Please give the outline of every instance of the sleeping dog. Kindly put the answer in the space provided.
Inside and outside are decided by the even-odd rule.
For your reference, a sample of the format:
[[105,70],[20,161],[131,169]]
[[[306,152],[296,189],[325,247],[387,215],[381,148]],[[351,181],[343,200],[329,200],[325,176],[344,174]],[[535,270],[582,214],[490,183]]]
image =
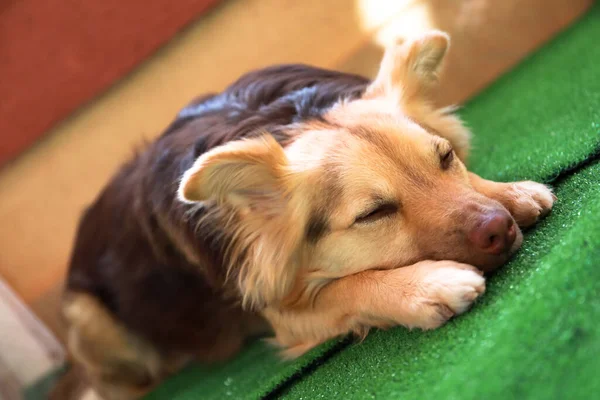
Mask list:
[[251,336],[270,335],[285,357],[295,357],[330,338],[349,333],[365,336],[371,327],[401,326],[433,330],[467,309],[486,290],[483,274],[504,264],[523,242],[520,227],[530,226],[551,209],[555,198],[546,186],[533,182],[495,183],[468,172],[465,166],[469,149],[470,133],[450,108],[436,108],[430,100],[449,41],[447,34],[435,31],[387,48],[375,80],[301,65],[276,66],[249,73],[220,93],[201,97],[184,109],[163,135],[124,165],[82,217],[77,235],[62,310],[68,326],[68,345],[73,361],[100,396],[107,399],[135,399],[190,361],[209,363],[232,357]]

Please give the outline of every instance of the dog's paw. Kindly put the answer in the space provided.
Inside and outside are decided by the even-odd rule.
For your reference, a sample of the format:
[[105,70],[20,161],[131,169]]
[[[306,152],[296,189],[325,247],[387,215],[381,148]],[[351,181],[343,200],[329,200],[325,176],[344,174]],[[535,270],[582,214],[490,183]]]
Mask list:
[[477,298],[485,292],[485,280],[480,271],[472,266],[451,261],[439,261],[432,264],[430,269],[418,284],[418,293],[415,299],[415,303],[412,308],[415,313],[415,318],[411,325],[423,329],[434,329],[442,325],[452,317],[463,313],[468,310]]
[[552,193],[551,189],[544,185],[533,181],[524,181],[511,184],[506,194],[509,198],[509,210],[520,227],[528,227],[533,225],[540,219],[549,213],[553,206],[556,196]]

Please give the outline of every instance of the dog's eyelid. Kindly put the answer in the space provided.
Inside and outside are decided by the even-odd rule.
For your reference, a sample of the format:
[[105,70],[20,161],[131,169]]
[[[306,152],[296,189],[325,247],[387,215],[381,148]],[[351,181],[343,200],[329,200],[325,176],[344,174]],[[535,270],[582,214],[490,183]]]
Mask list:
[[442,142],[436,142],[435,149],[439,156],[440,161],[440,165],[443,170],[445,170],[449,168],[454,158],[454,151],[452,146],[446,140]]
[[356,217],[354,222],[359,224],[364,223],[373,222],[382,218],[390,216],[398,211],[400,206],[397,202],[378,202],[367,210]]
[[454,159],[454,150],[450,147],[445,153],[441,153],[440,156],[440,164],[442,169],[445,170],[449,168],[452,163]]
[[452,145],[448,140],[441,138],[437,137],[433,140],[434,146],[434,148],[437,153],[441,155],[445,154],[453,149]]

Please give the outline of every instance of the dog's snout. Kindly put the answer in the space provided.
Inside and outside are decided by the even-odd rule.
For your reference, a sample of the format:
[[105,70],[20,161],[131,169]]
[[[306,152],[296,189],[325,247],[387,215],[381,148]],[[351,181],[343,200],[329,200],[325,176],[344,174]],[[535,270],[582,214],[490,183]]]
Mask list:
[[506,211],[493,211],[484,215],[476,227],[469,232],[469,240],[480,250],[488,254],[500,254],[509,251],[515,241],[517,235],[516,226],[511,216]]

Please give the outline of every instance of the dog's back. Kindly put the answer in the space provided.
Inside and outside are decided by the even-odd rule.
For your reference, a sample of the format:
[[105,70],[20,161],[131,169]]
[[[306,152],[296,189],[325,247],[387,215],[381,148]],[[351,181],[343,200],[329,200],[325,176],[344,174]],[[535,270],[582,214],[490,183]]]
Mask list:
[[293,124],[320,118],[323,113],[341,98],[355,98],[363,92],[368,82],[364,78],[300,65],[289,65],[264,69],[245,75],[222,93],[202,97],[185,108],[162,136],[122,167],[81,220],[69,271],[63,311],[69,326],[69,348],[75,360],[85,366],[95,386],[105,388],[103,395],[110,398],[133,397],[138,393],[123,392],[123,387],[138,388],[142,392],[192,358],[208,362],[228,357],[237,351],[246,337],[267,329],[261,318],[241,309],[238,294],[233,285],[227,283],[223,259],[229,239],[220,225],[211,223],[203,207],[192,207],[177,201],[177,188],[182,175],[202,153],[231,140],[255,136],[267,131],[282,144],[289,140],[284,128]]

